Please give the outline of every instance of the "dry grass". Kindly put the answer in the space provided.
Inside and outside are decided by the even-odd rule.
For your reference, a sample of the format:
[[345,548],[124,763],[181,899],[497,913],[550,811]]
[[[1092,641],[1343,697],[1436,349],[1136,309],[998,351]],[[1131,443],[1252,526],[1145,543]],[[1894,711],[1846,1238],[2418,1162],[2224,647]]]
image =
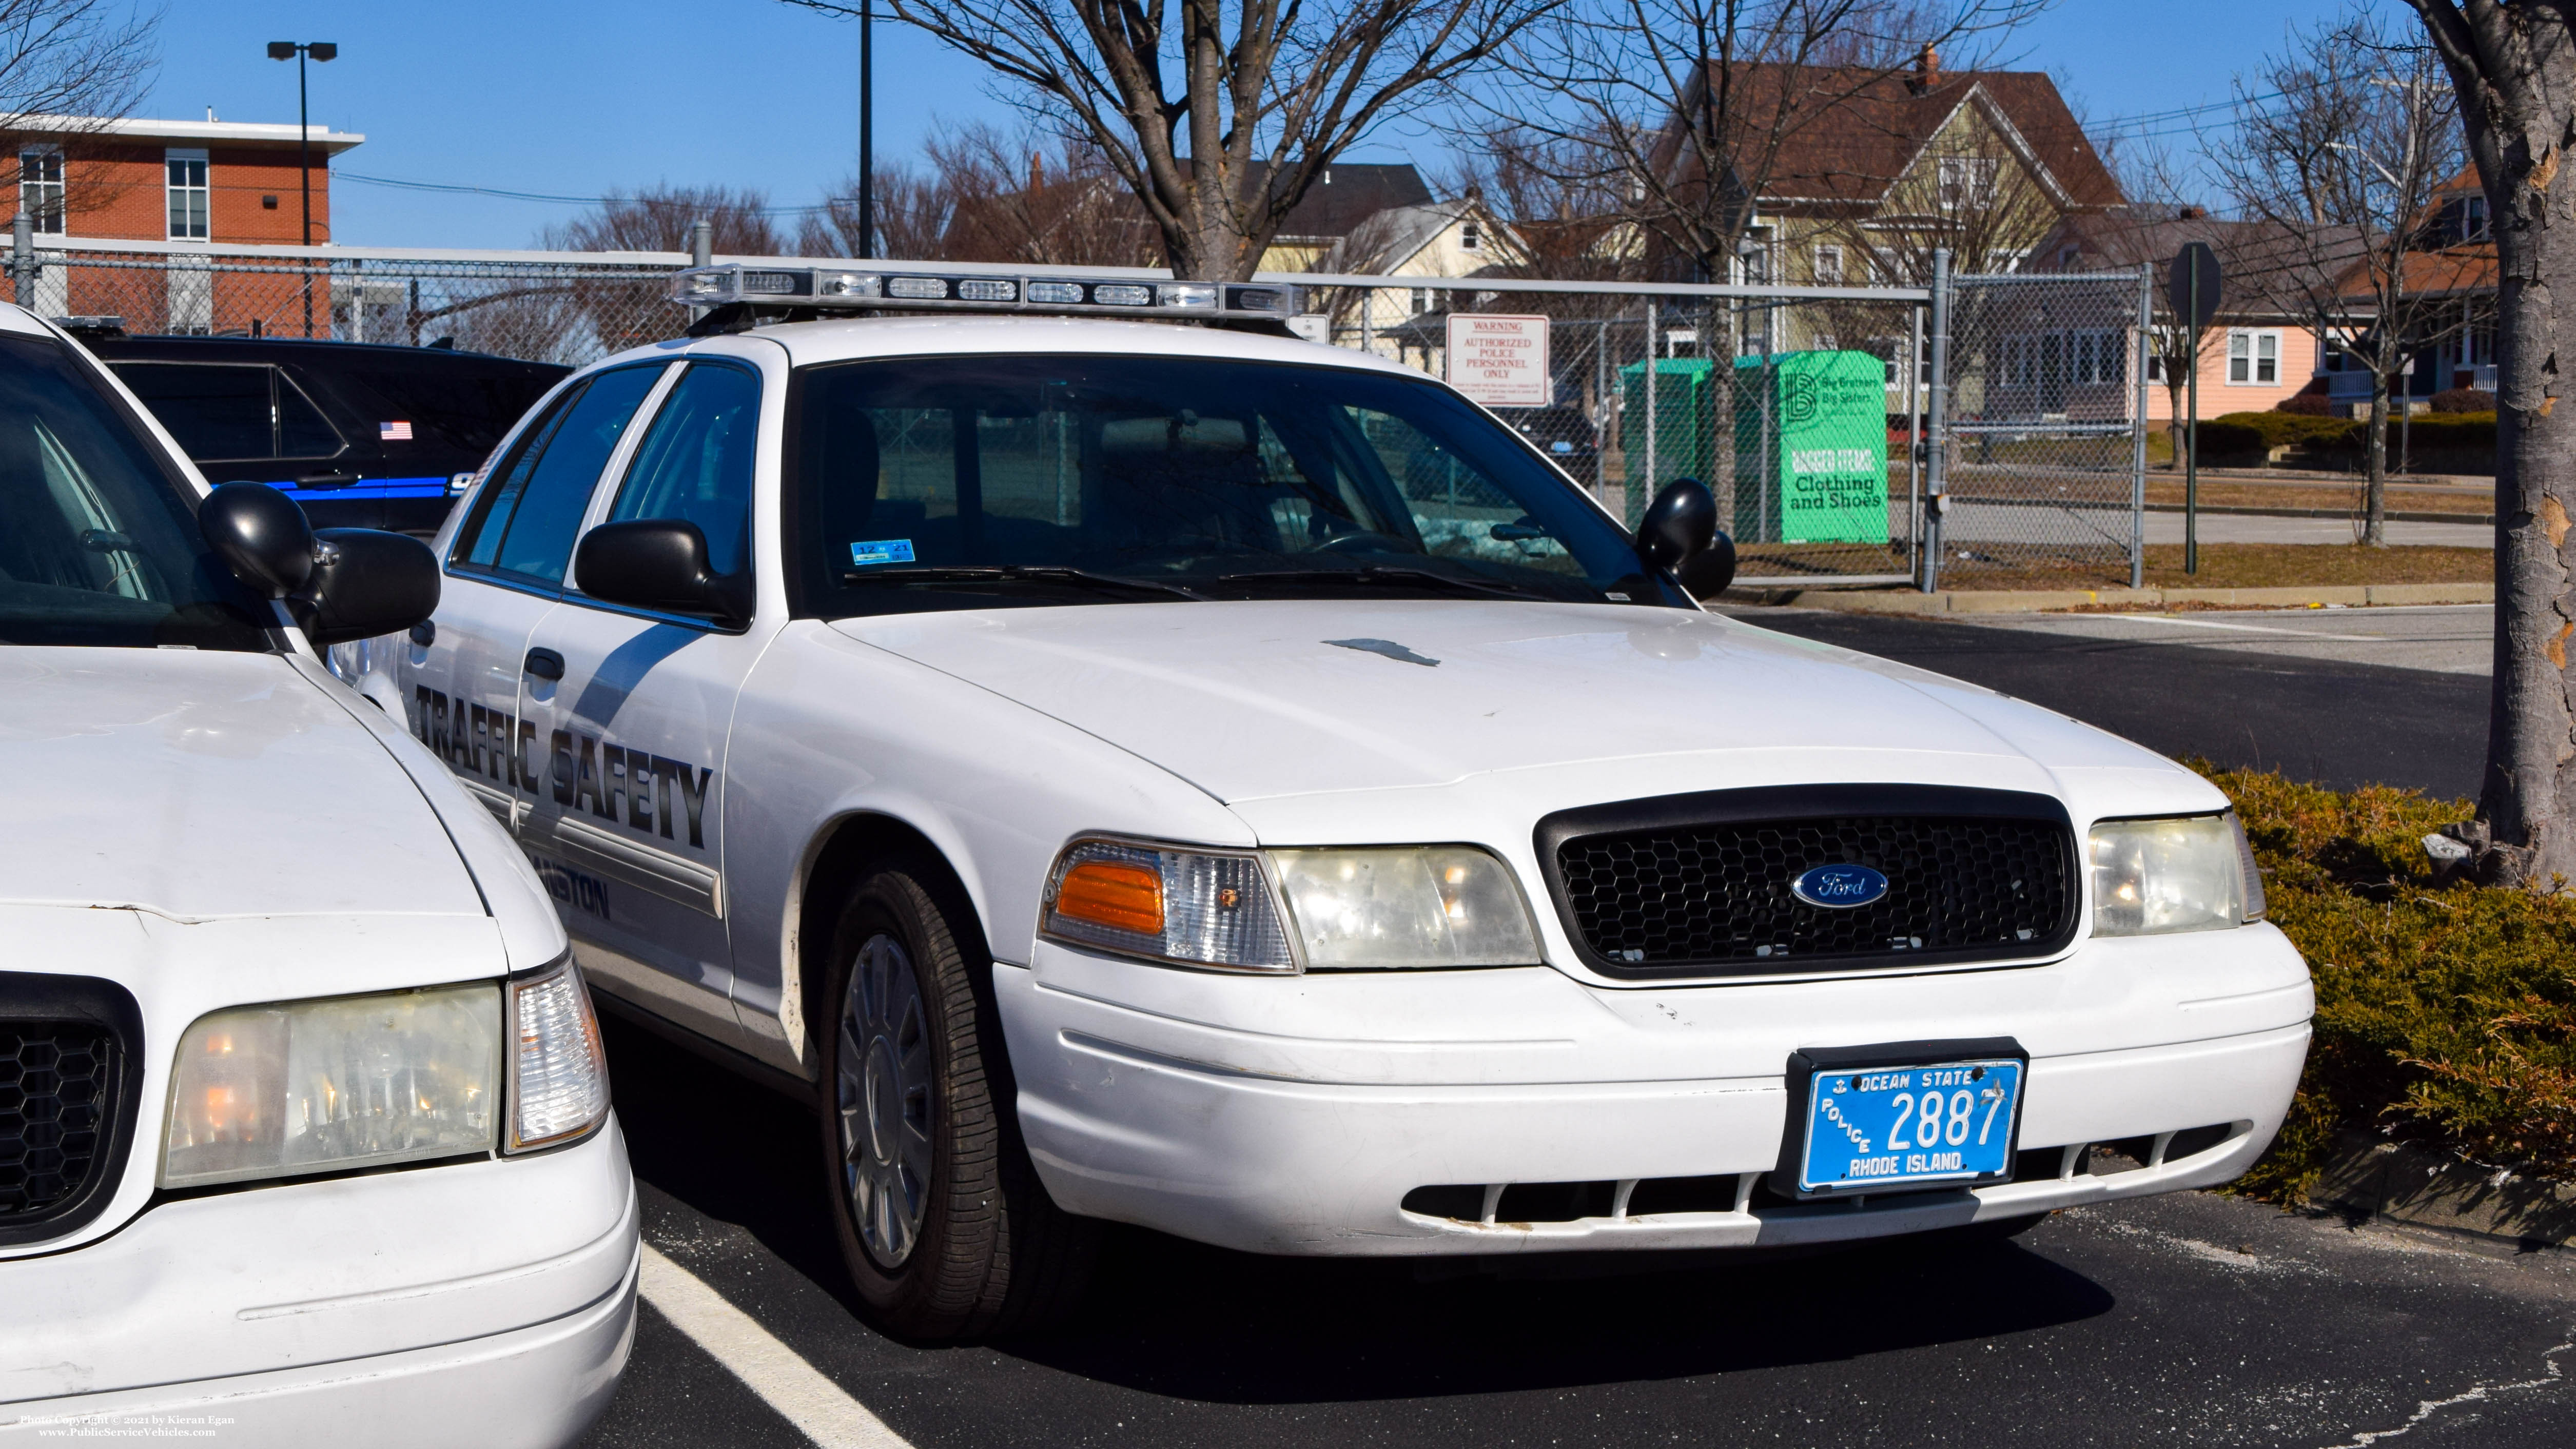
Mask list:
[[[2149,586],[2208,588],[2311,587],[2373,584],[2486,582],[2494,577],[2493,552],[2483,548],[2414,546],[2368,549],[2353,545],[2203,543],[2196,575],[2183,573],[2181,545],[2149,545],[2144,579]],[[2122,587],[2128,583],[2126,566],[2118,560],[2055,564],[2045,561],[2016,565],[1953,559],[1945,562],[1940,576],[1944,588],[2022,590]]]
[[[2198,501],[2205,506],[2324,510],[2359,517],[2365,502],[2363,485],[2322,483],[2312,486],[2292,486],[2276,483],[2235,483],[2203,477],[2198,484]],[[2454,489],[2415,488],[2392,484],[2386,491],[2386,507],[2393,511],[2458,513],[2483,517],[2493,511],[2493,496]],[[2146,488],[2148,503],[2181,506],[2186,492],[2182,479],[2151,476]]]

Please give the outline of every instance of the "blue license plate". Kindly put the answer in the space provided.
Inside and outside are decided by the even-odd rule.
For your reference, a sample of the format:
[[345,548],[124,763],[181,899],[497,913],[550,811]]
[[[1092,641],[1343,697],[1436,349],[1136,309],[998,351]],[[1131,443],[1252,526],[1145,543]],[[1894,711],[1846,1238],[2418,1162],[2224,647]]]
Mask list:
[[1811,1073],[1799,1185],[1802,1192],[1821,1193],[1956,1183],[2003,1175],[2010,1161],[2024,1063],[2011,1058],[1984,1058],[1926,1065],[1818,1069]]

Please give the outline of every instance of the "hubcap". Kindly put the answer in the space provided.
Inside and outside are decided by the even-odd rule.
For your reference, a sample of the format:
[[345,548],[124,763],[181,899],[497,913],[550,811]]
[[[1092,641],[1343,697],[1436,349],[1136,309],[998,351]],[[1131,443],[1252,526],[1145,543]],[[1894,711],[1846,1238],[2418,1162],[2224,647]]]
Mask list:
[[926,1208],[932,1166],[931,1121],[931,1061],[921,992],[909,955],[892,935],[879,932],[859,947],[840,1013],[836,1089],[845,1194],[853,1223],[869,1255],[884,1268],[900,1267],[916,1245]]

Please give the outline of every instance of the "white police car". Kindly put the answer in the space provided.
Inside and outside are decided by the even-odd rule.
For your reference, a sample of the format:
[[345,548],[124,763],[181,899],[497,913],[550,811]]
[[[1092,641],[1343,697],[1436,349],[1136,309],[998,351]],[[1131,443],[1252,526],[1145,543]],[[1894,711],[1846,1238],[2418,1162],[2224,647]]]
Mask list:
[[[724,265],[681,275],[674,299],[719,307],[694,337],[620,354],[573,377],[524,422],[438,542],[449,574],[439,611],[366,678],[539,862],[602,999],[817,1102],[844,1254],[864,1298],[907,1334],[970,1336],[1047,1313],[1077,1284],[1095,1218],[1276,1254],[1465,1255],[1806,1243],[1970,1225],[2008,1231],[2056,1207],[2227,1181],[2264,1150],[2299,1077],[2313,998],[2301,957],[2262,917],[2259,882],[2217,790],[2125,741],[1993,693],[1702,613],[1675,574],[1723,575],[1706,490],[1676,483],[1633,538],[1494,418],[1412,370],[1224,325],[1288,310],[1280,288]],[[822,318],[879,305],[1020,315]]]
[[329,677],[313,645],[409,624],[436,601],[436,562],[415,539],[357,530],[311,534],[294,503],[262,485],[205,486],[130,395],[68,338],[12,306],[0,310],[0,812],[0,1438],[199,1438],[259,1444],[552,1445],[577,1438],[611,1394],[631,1337],[639,1239],[633,1185],[607,1100],[596,1026],[542,887],[509,841],[388,716]]

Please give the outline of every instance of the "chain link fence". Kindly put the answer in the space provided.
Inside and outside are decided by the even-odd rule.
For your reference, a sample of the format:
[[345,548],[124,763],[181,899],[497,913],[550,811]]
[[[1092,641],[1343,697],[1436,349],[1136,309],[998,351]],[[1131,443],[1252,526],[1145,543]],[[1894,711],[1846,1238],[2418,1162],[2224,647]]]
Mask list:
[[2147,273],[2133,272],[1935,277],[1934,317],[1942,342],[1937,366],[1943,389],[1933,421],[1932,504],[1922,585],[2008,586],[2033,582],[2099,583],[2118,573],[2133,587],[2143,580]]
[[[1414,366],[1478,392],[1449,356],[1454,329],[1472,319],[1523,319],[1517,335],[1537,334],[1543,366],[1522,368],[1508,399],[1486,398],[1497,414],[1633,526],[1659,485],[1688,476],[1709,485],[1738,548],[1740,580],[1754,589],[2005,581],[2003,577],[2135,578],[2141,561],[2144,452],[2140,274],[1935,277],[1931,287],[1636,286],[1608,283],[1320,274],[1273,278],[1305,287],[1304,334]],[[11,259],[20,301],[45,316],[119,317],[128,332],[334,339],[459,349],[574,366],[685,331],[690,311],[663,298],[668,274],[692,262],[686,253],[567,253],[119,244],[51,238]]]

